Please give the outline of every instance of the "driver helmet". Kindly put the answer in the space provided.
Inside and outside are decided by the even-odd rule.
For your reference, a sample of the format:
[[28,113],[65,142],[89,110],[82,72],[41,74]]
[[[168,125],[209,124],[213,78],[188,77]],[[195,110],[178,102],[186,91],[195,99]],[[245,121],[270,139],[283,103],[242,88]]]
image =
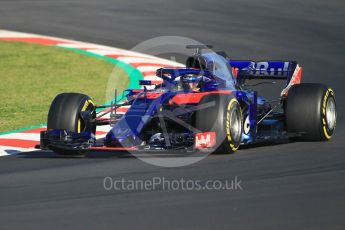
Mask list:
[[181,90],[182,88],[185,91],[190,91],[190,90],[194,91],[198,91],[200,90],[199,83],[199,78],[201,78],[197,76],[192,74],[188,74],[184,76],[181,76],[180,81]]

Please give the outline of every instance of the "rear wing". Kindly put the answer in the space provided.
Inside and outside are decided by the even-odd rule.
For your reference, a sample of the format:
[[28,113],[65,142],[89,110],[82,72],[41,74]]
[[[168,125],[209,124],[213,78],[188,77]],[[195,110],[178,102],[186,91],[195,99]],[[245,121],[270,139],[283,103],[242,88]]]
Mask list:
[[287,80],[287,86],[282,92],[282,96],[286,96],[288,91],[292,85],[301,83],[302,69],[296,61],[244,61],[230,60],[229,63],[233,69],[234,74],[238,80],[253,79],[262,79]]

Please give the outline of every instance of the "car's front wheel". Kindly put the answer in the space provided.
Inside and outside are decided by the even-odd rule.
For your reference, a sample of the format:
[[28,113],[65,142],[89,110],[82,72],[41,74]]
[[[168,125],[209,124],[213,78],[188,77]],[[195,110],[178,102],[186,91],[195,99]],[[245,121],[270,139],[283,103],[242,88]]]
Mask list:
[[[71,132],[77,133],[86,132],[90,132],[95,133],[96,127],[89,122],[90,119],[95,118],[96,115],[95,110],[95,105],[91,98],[86,95],[77,93],[63,93],[56,96],[51,105],[49,110],[47,127],[48,131],[56,129],[61,130],[65,130]],[[72,151],[67,151],[54,146],[53,150],[60,154],[69,155],[73,154],[78,154],[78,152]]]
[[199,105],[200,109],[196,113],[196,122],[195,127],[201,132],[214,132],[216,135],[216,149],[215,153],[232,153],[236,151],[239,147],[241,143],[242,137],[242,125],[243,121],[242,114],[242,110],[240,105],[236,98],[232,95],[222,94],[211,94],[211,95],[204,96]]

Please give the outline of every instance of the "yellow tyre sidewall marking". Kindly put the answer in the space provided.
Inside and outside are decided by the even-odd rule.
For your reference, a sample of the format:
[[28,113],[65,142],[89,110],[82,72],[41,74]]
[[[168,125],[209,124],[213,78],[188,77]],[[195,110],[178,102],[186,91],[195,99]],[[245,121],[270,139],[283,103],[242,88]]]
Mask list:
[[[330,140],[332,135],[332,134],[328,132],[326,118],[326,108],[328,99],[330,95],[333,97],[334,97],[334,93],[332,89],[329,88],[324,96],[322,107],[322,127],[324,135],[327,140]],[[335,129],[335,126],[334,127]]]
[[[232,139],[230,124],[230,111],[233,105],[234,104],[238,104],[240,111],[240,122],[242,122],[242,113],[241,108],[236,98],[232,98],[228,104],[227,111],[226,128],[227,138],[230,145],[231,150],[235,152],[239,147],[239,145],[237,146],[234,145]],[[241,126],[242,128],[242,123]]]
[[[88,100],[86,100],[81,110],[81,112],[85,112],[87,108],[88,108],[90,104],[94,106],[95,105],[94,102],[90,99]],[[79,117],[77,127],[77,132],[80,133],[81,131],[81,120]]]

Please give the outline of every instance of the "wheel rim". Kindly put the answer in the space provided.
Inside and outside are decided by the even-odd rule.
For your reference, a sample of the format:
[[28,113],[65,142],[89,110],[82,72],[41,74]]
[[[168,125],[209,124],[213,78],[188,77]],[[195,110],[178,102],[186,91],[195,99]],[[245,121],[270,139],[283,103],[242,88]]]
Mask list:
[[241,136],[241,125],[240,112],[237,106],[232,110],[230,120],[230,126],[231,134],[234,140],[237,142],[240,140]]
[[333,130],[335,128],[336,122],[336,110],[335,101],[333,97],[329,97],[327,101],[326,110],[326,114],[327,126],[329,130]]

